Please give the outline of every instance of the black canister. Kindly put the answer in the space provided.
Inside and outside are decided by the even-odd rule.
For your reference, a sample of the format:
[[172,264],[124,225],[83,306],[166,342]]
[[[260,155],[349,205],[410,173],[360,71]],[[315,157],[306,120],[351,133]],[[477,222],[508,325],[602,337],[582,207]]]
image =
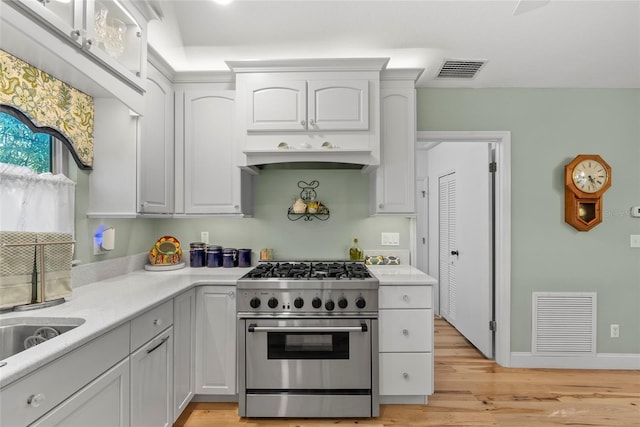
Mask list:
[[205,264],[205,250],[206,244],[201,242],[194,242],[190,244],[190,267],[203,267]]
[[223,259],[222,248],[223,247],[215,245],[207,246],[206,253],[206,263],[207,267],[211,268],[218,267],[222,267],[223,263]]
[[238,249],[238,266],[241,267],[250,267],[251,265],[251,249]]
[[229,268],[236,267],[238,264],[238,259],[237,255],[238,253],[237,249],[231,248],[226,248],[222,250],[223,260],[223,267],[225,268]]

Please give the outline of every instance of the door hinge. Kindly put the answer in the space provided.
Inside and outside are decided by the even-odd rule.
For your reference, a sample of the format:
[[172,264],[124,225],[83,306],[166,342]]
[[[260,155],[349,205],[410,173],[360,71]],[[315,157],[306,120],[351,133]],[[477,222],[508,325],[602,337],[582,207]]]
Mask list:
[[426,192],[427,191],[423,190],[421,192],[423,198],[426,198]]
[[490,162],[489,167],[489,172],[492,173],[496,172],[497,170],[497,163],[495,162]]
[[426,239],[424,236],[422,239],[422,243],[425,244],[426,244]]
[[497,329],[497,324],[495,320],[493,320],[489,322],[489,327],[490,331],[495,332]]

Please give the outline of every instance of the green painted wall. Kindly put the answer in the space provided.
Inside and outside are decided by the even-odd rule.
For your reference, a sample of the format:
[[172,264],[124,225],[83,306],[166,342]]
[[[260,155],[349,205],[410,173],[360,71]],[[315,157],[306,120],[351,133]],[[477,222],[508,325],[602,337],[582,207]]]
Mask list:
[[[640,353],[640,249],[630,247],[630,234],[640,234],[640,219],[630,217],[630,207],[640,205],[640,90],[528,89],[419,89],[418,94],[418,131],[456,131],[509,130],[512,136],[512,258],[511,349],[517,352],[531,350],[531,296],[533,291],[597,291],[597,352],[602,353]],[[612,166],[612,186],[604,196],[604,222],[588,232],[578,232],[564,222],[564,167],[576,154],[598,153]],[[609,326],[612,322],[620,325],[620,339],[609,338]]]
[[[234,248],[251,248],[257,253],[262,248],[273,248],[275,259],[303,260],[308,259],[348,259],[348,249],[354,237],[358,237],[362,248],[380,248],[380,232],[400,232],[401,249],[409,249],[409,219],[401,217],[368,216],[368,176],[356,170],[264,170],[258,178],[255,193],[255,218],[226,218],[158,219],[156,231],[159,237],[165,234],[175,235],[187,248],[190,241],[200,241],[200,231],[209,231],[211,243]],[[330,209],[330,217],[327,221],[305,220],[290,221],[287,217],[287,210],[294,196],[299,196],[300,192],[297,184],[301,180],[307,182],[317,180],[320,184],[316,190],[318,199]]]

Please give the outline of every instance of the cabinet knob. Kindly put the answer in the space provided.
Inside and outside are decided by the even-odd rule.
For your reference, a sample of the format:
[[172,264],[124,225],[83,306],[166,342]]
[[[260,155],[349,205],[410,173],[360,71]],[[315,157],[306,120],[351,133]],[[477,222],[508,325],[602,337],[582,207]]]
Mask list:
[[85,43],[87,47],[91,47],[93,43],[93,40],[91,39],[87,39],[86,38]]
[[233,291],[229,291],[228,294],[228,295],[230,298],[234,298],[235,297],[235,293]]
[[402,330],[403,335],[407,336],[409,335],[409,331],[407,329],[403,329],[403,332]]
[[305,120],[301,120],[301,122],[300,122],[302,126],[306,126],[306,121]]
[[404,372],[402,375],[404,379],[408,379],[409,375],[408,373]]
[[314,126],[315,124],[315,120],[311,119],[310,121],[310,125]]
[[153,321],[153,325],[157,326],[161,326],[163,322],[162,323],[162,319],[154,319]]
[[27,400],[27,404],[31,406],[32,407],[39,407],[41,403],[45,399],[45,395],[41,393],[37,393],[39,394],[34,394],[30,396]]
[[80,30],[73,30],[70,35],[72,39],[76,40],[80,37],[81,33]]
[[380,203],[378,207],[381,209],[383,209],[384,206],[381,202],[381,205]]
[[403,295],[402,299],[403,299],[404,302],[408,303],[410,299],[408,295]]

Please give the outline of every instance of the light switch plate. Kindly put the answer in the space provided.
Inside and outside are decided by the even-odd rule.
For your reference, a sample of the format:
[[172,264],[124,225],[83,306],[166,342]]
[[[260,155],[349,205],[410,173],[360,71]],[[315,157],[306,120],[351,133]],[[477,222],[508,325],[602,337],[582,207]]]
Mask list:
[[399,233],[387,232],[382,232],[381,235],[381,245],[386,246],[399,246]]
[[630,235],[630,247],[635,248],[640,248],[640,235]]

